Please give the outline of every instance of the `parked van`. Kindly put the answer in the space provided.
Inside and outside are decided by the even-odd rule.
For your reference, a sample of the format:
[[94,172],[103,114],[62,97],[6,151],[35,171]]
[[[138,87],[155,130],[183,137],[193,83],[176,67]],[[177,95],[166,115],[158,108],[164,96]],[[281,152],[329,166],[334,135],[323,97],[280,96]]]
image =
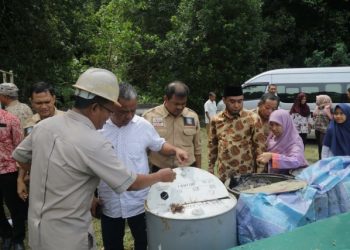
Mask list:
[[318,68],[300,68],[278,69],[264,72],[248,80],[242,85],[244,96],[244,107],[247,109],[251,109],[256,108],[260,98],[267,90],[269,84],[275,84],[277,87],[277,93],[280,98],[280,108],[290,110],[298,93],[303,92],[307,94],[307,102],[312,112],[315,108],[316,95],[325,94],[330,96],[334,104],[341,103],[345,103],[349,102],[347,95],[347,89],[350,88],[350,67],[320,67]]

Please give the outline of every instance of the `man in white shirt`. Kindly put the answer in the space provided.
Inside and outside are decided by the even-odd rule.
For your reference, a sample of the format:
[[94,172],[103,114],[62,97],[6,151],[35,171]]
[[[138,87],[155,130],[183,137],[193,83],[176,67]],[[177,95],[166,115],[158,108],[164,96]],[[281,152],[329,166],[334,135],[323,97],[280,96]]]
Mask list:
[[217,106],[217,113],[216,111],[217,114],[225,110],[226,108],[226,106],[222,98],[218,103]]
[[214,92],[209,92],[209,98],[204,105],[205,115],[205,122],[206,126],[207,134],[209,137],[209,132],[210,122],[211,118],[216,115],[217,108],[215,98],[216,100],[216,96]]
[[[142,117],[135,115],[137,104],[137,94],[134,88],[126,83],[120,84],[120,93],[118,101],[122,106],[117,108],[105,125],[100,131],[105,138],[111,142],[118,157],[131,171],[140,174],[149,174],[149,167],[147,155],[147,150],[158,151],[167,155],[176,155],[179,161],[183,162],[188,156],[186,151],[173,146],[160,137],[152,125]],[[147,249],[147,238],[145,218],[144,205],[149,188],[147,188],[137,191],[129,191],[119,194],[117,194],[102,180],[98,188],[98,192],[102,209],[101,221],[102,235],[105,250],[120,249],[124,249],[123,241],[125,226],[126,219],[134,239],[134,249],[138,250]]]

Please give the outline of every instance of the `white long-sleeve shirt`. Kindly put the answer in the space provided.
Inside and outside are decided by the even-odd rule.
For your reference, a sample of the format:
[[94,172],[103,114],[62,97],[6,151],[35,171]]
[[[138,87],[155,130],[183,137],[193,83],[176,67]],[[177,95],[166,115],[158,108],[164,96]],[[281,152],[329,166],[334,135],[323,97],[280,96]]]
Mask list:
[[[123,164],[133,172],[140,174],[149,174],[149,167],[147,153],[147,149],[154,151],[160,151],[165,141],[164,139],[160,137],[152,125],[142,117],[135,115],[131,121],[126,126],[118,127],[110,120],[107,121],[102,130],[100,131],[104,137],[112,143],[118,158]],[[115,193],[105,182],[101,181],[98,190],[99,196],[103,203],[102,211],[106,216],[114,218],[126,218],[134,216],[144,212],[144,203],[149,190],[149,188],[136,191],[127,191],[120,194]]]
[[204,105],[205,115],[205,123],[208,124],[209,122],[209,120],[206,114],[207,112],[210,118],[211,118],[215,115],[216,115],[217,108],[216,103],[215,101],[211,101],[209,98]]

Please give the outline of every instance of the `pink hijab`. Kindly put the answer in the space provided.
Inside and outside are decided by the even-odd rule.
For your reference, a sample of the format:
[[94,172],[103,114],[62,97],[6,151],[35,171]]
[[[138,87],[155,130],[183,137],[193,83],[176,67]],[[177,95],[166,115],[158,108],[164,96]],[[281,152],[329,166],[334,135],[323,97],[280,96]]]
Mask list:
[[[283,129],[283,132],[281,136],[276,138],[271,131],[267,139],[268,147],[268,152],[276,153],[284,155],[289,156],[293,149],[293,148],[298,147],[304,148],[302,140],[299,135],[298,131],[296,129],[292,119],[287,111],[282,109],[278,109],[280,110],[273,111],[269,118],[269,122],[275,122],[281,125]],[[299,163],[300,161],[301,166],[308,165],[307,161],[305,159],[303,151],[297,156]]]

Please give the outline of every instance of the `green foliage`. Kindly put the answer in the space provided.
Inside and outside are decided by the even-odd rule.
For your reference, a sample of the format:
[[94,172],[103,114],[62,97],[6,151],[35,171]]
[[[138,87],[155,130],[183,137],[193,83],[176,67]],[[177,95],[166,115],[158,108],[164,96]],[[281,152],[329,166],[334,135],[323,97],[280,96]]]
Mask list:
[[336,43],[334,47],[333,45],[333,50],[331,55],[327,57],[325,51],[320,51],[316,50],[313,52],[311,57],[305,59],[305,65],[309,67],[313,67],[334,66],[346,66],[350,65],[350,53],[347,53],[347,48],[345,44],[343,43]]
[[89,39],[91,26],[89,26],[89,18],[94,10],[94,3],[92,0],[88,1],[79,0],[41,1],[35,0],[23,1],[14,0],[10,1],[3,1],[2,12],[0,19],[0,24],[2,28],[0,43],[0,49],[2,57],[1,68],[7,70],[13,70],[15,74],[15,82],[20,88],[23,99],[26,100],[29,95],[29,88],[32,83],[38,81],[46,81],[51,83],[60,91],[67,92],[66,87],[67,82],[71,84],[75,78],[77,69],[72,64],[73,59],[80,57],[91,49]]
[[116,73],[120,79],[137,86],[142,102],[161,102],[165,85],[174,80],[181,80],[188,84],[191,90],[189,106],[201,113],[203,104],[209,91],[216,91],[219,97],[224,86],[230,84],[239,85],[251,76],[271,68],[338,65],[349,65],[349,56],[347,49],[350,45],[349,21],[350,17],[350,6],[347,1],[305,0],[301,1],[293,0],[284,1],[268,0],[156,0],[64,0],[50,1],[30,0],[26,1],[6,0],[2,2],[0,51],[2,58],[0,68],[4,70],[13,70],[15,74],[15,81],[21,89],[21,98],[27,100],[28,90],[33,82],[43,80],[54,84],[59,96],[60,105],[66,107],[70,105],[71,85],[82,71],[91,66],[106,68]]
[[311,57],[305,59],[305,65],[309,67],[322,67],[331,66],[332,61],[331,60],[330,58],[325,58],[325,52],[323,51],[317,51],[317,50],[313,52]]
[[163,72],[167,75],[185,81],[190,87],[192,93],[190,103],[196,110],[202,112],[202,106],[207,97],[208,91],[214,91],[221,93],[224,86],[229,84],[234,85],[242,84],[243,82],[251,72],[255,72],[260,52],[263,39],[260,10],[261,1],[232,1],[228,0],[220,1],[213,0],[209,1],[188,0],[184,0],[180,3],[176,15],[172,17],[172,21],[174,28],[167,35],[167,39],[159,46],[163,53],[165,66]]
[[[285,67],[301,67],[305,66],[305,59],[309,57],[316,59],[331,53],[335,44],[344,43],[348,48],[350,44],[350,34],[348,28],[350,17],[350,6],[348,1],[305,0],[301,1],[294,0],[286,1],[265,0],[262,8],[262,12],[264,20],[264,30],[268,36],[267,42],[263,52],[262,69],[267,69]],[[326,60],[320,64],[316,63],[311,63],[314,65],[329,65],[330,61]],[[325,55],[316,53],[324,51]],[[337,65],[332,62],[331,65]]]

